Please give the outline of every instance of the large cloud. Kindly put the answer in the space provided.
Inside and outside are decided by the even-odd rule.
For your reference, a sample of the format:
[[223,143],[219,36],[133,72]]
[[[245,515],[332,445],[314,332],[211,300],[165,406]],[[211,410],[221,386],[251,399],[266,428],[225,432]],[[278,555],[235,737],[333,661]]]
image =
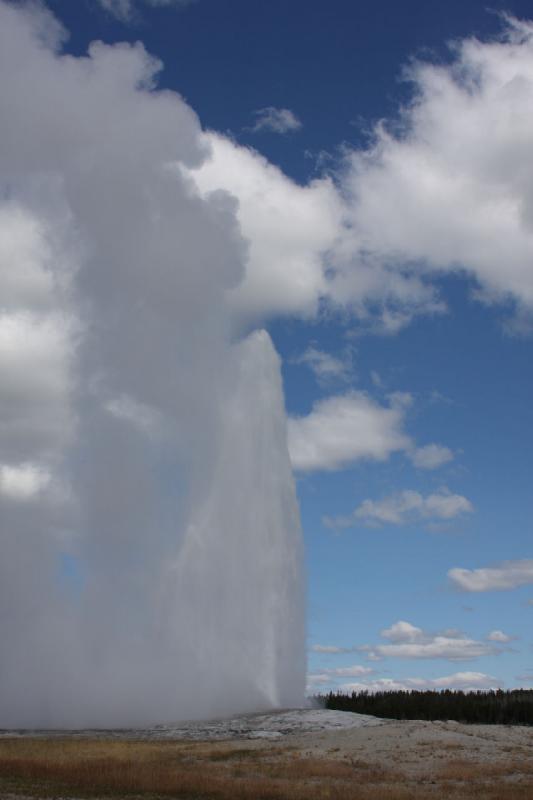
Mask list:
[[465,271],[475,278],[485,299],[502,301],[511,298],[523,309],[533,309],[533,167],[528,155],[533,134],[533,121],[529,112],[533,98],[533,24],[509,19],[502,40],[486,43],[471,38],[455,44],[452,64],[415,63],[407,74],[414,86],[414,101],[404,109],[399,134],[382,125],[377,129],[375,145],[367,151],[354,151],[348,158],[342,184],[348,192],[354,242],[361,251],[368,252],[380,263],[423,272]]
[[218,190],[227,191],[238,200],[238,219],[250,250],[245,280],[233,294],[234,310],[246,319],[280,315],[295,315],[305,318],[316,316],[323,302],[342,312],[347,310],[367,326],[392,334],[405,325],[417,313],[438,313],[445,308],[435,297],[433,289],[417,276],[391,270],[372,257],[363,256],[352,232],[351,209],[345,204],[344,189],[327,176],[303,186],[294,182],[253,149],[239,145],[223,135],[211,132],[204,138],[212,154],[199,168],[187,171],[205,197]]
[[501,38],[487,43],[470,38],[455,44],[450,63],[416,62],[406,73],[413,86],[414,99],[403,108],[400,119],[378,125],[373,145],[363,150],[348,150],[334,182],[325,178],[299,187],[253,151],[215,133],[208,136],[213,153],[195,177],[204,192],[226,188],[239,200],[239,220],[250,245],[250,263],[245,282],[235,293],[235,304],[243,313],[314,315],[321,302],[350,313],[367,328],[394,334],[416,315],[442,313],[446,306],[438,296],[437,283],[442,274],[467,274],[478,284],[477,296],[487,302],[515,302],[517,322],[526,323],[533,306],[533,168],[528,157],[533,125],[529,110],[533,97],[533,24],[507,19]]

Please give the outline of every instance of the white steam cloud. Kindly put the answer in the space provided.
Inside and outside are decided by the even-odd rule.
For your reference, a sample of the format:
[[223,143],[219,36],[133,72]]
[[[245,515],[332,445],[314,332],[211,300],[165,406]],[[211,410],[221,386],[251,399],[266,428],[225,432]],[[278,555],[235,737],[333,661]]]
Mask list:
[[154,91],[159,64],[141,46],[93,44],[83,59],[61,55],[62,28],[43,7],[0,4],[0,292],[0,498],[2,549],[0,564],[0,687],[0,726],[126,725],[298,703],[303,696],[305,676],[300,527],[289,460],[279,363],[265,332],[236,343],[229,296],[244,278],[247,249],[237,226],[235,201],[221,190],[204,199],[176,167],[197,168],[208,154],[196,116],[177,94]]

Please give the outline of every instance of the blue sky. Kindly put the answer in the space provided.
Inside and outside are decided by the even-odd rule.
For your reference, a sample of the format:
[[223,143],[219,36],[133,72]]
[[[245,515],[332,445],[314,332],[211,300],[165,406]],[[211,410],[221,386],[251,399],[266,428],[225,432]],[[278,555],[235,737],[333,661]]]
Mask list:
[[[157,86],[179,92],[198,115],[215,149],[215,167],[191,171],[202,192],[222,188],[237,196],[242,208],[241,228],[252,242],[252,261],[258,277],[235,303],[241,329],[265,324],[282,359],[292,458],[297,478],[307,558],[310,690],[346,687],[513,687],[533,684],[533,553],[532,548],[533,356],[533,172],[527,161],[533,139],[533,27],[506,21],[498,11],[524,21],[531,12],[530,2],[481,2],[305,0],[254,2],[247,0],[198,0],[188,3],[48,0],[48,5],[71,33],[65,50],[80,56],[92,40],[142,42],[164,65]],[[277,239],[275,214],[270,222],[268,202],[275,204],[283,224]]]

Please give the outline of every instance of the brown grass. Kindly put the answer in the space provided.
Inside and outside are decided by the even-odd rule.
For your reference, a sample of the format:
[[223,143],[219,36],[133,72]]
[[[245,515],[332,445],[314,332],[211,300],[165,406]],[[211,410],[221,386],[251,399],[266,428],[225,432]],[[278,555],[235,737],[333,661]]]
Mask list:
[[172,797],[181,800],[438,800],[445,798],[459,800],[533,800],[533,764],[514,762],[484,765],[471,761],[455,759],[440,767],[435,775],[425,774],[415,779],[387,766],[347,757],[309,758],[287,748],[258,746],[254,743],[209,743],[63,739],[0,739],[0,798],[9,793],[35,798],[140,798],[147,800]]
[[443,780],[468,781],[474,781],[511,778],[515,780],[521,776],[533,776],[533,762],[529,760],[495,763],[485,763],[481,764],[465,760],[454,760],[449,762],[437,772],[437,777]]
[[[357,784],[365,770],[342,761],[295,758],[291,752],[222,745],[215,747],[202,744],[75,740],[0,740],[0,786],[39,797],[52,796],[58,791],[93,796],[138,796],[188,798],[212,798],[216,800],[240,800],[246,798],[261,800],[321,800],[327,798],[334,800],[366,800],[367,794]],[[407,800],[408,795],[386,785],[388,775],[384,773],[381,779],[383,786],[382,797],[388,800]],[[377,774],[370,778],[377,781]]]

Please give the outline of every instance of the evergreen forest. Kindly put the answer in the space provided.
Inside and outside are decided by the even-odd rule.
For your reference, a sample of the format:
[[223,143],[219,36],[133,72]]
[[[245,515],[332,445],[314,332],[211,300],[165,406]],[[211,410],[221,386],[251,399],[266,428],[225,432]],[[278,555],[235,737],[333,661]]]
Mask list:
[[371,693],[363,691],[346,694],[337,691],[315,697],[326,709],[347,711],[376,716],[381,718],[423,720],[453,720],[464,723],[533,725],[533,689],[515,689],[511,690],[471,691],[467,692],[455,690],[428,691],[387,691]]

